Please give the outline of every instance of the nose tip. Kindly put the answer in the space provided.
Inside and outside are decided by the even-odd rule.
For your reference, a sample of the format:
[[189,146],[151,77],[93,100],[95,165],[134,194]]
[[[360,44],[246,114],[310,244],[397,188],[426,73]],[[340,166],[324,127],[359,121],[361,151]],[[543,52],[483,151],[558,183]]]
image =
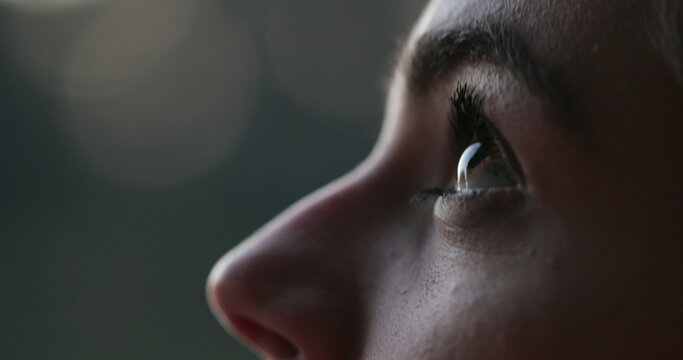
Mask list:
[[299,359],[300,352],[293,342],[267,325],[260,323],[248,306],[248,302],[243,301],[247,295],[244,285],[240,285],[239,275],[245,272],[235,264],[232,256],[225,258],[218,262],[212,271],[207,283],[207,297],[210,306],[216,316],[226,328],[238,337],[253,347],[266,358],[277,360],[290,360]]
[[335,183],[305,198],[273,220],[222,258],[214,267],[207,282],[207,296],[213,311],[226,328],[269,359],[333,360],[354,358],[362,349],[368,284],[366,280],[379,265],[368,260],[376,258],[367,250],[367,243],[371,238],[372,216],[382,217],[386,212],[381,209],[367,209],[359,213],[357,205],[372,188],[372,177],[362,172]]
[[220,260],[213,269],[207,283],[207,297],[214,314],[228,330],[267,359],[288,360],[300,359],[315,360],[348,358],[347,353],[353,349],[353,339],[354,318],[349,309],[353,302],[344,281],[327,270],[306,261],[298,251],[283,250],[271,244],[265,247],[257,238],[254,244],[247,242]]

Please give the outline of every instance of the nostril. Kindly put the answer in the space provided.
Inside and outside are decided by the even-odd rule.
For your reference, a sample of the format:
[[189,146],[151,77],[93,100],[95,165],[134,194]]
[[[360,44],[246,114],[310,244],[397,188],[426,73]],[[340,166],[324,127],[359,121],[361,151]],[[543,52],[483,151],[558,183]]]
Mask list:
[[298,349],[290,342],[283,337],[248,319],[240,316],[230,316],[229,319],[233,326],[238,332],[242,336],[249,342],[256,346],[258,349],[266,354],[271,358],[283,360],[288,359],[296,359],[299,354]]

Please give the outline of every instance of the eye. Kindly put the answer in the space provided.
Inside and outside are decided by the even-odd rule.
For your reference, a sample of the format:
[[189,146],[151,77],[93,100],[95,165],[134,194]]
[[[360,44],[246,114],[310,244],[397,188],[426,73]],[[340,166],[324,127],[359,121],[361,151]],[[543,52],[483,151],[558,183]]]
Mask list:
[[418,205],[428,203],[442,197],[446,198],[459,199],[459,204],[463,205],[468,202],[463,196],[470,198],[475,195],[479,197],[490,190],[495,189],[511,189],[516,188],[523,178],[521,171],[515,156],[503,137],[483,113],[483,98],[477,94],[465,84],[458,84],[454,93],[450,98],[451,111],[448,119],[450,126],[453,149],[465,149],[455,155],[458,160],[457,173],[452,175],[450,185],[446,188],[434,187],[421,190],[411,197],[411,204]]
[[460,156],[457,168],[457,179],[455,185],[455,190],[463,190],[467,189],[482,190],[493,188],[513,187],[517,185],[517,181],[510,164],[511,155],[505,153],[506,149],[502,137],[484,115],[482,109],[483,100],[465,85],[459,84],[451,99],[452,108],[450,121],[452,134],[456,147],[465,149]]
[[434,218],[440,220],[435,222],[440,238],[452,245],[472,250],[490,251],[501,237],[495,236],[488,241],[473,241],[475,234],[484,235],[481,240],[489,235],[488,231],[502,225],[507,221],[515,221],[520,218],[511,215],[520,214],[526,199],[525,182],[522,170],[512,148],[502,134],[484,113],[484,99],[465,84],[458,84],[455,91],[450,98],[450,113],[445,120],[449,123],[452,143],[450,147],[451,154],[445,154],[450,163],[443,168],[441,186],[423,189],[412,196],[411,203],[421,209],[430,209]]
[[475,142],[465,149],[458,162],[456,190],[473,189],[480,189],[508,187],[516,186],[516,181],[500,152],[498,149],[491,149],[491,145],[486,144],[479,142]]

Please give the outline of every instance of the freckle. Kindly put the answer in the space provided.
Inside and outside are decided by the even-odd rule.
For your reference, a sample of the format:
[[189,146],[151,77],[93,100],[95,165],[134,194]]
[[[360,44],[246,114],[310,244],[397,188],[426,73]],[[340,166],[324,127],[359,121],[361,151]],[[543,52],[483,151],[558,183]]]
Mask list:
[[450,294],[452,296],[458,293],[460,289],[458,286],[455,286],[451,289]]

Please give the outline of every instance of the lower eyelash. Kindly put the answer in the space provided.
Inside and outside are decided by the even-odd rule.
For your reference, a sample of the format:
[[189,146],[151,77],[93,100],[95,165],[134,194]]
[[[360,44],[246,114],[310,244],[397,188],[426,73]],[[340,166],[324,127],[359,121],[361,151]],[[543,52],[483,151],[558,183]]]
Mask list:
[[435,200],[439,197],[443,195],[447,190],[440,188],[435,187],[433,188],[429,188],[421,190],[416,193],[411,197],[410,202],[413,205],[421,205],[426,202]]
[[438,198],[444,196],[457,194],[461,192],[460,190],[452,189],[446,189],[435,187],[421,190],[416,193],[411,197],[410,202],[411,205],[417,208],[431,207]]

